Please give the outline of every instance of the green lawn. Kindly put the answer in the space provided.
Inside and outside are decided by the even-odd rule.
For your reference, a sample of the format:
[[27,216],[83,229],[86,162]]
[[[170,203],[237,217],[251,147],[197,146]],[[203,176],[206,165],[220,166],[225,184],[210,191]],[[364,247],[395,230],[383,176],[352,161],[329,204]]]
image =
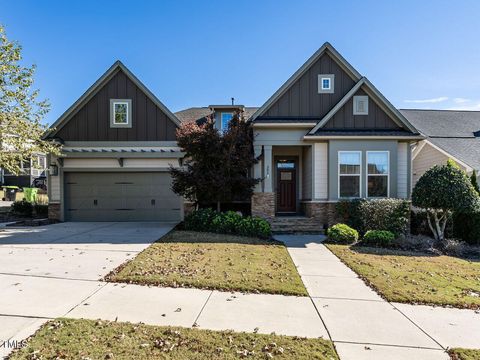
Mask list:
[[27,346],[13,354],[10,359],[151,359],[209,359],[237,359],[241,358],[262,359],[274,358],[283,359],[317,359],[334,360],[338,359],[331,342],[323,339],[310,339],[282,336],[213,331],[184,328],[148,326],[150,325],[87,320],[57,319],[46,324],[28,341]]
[[450,357],[454,360],[480,360],[480,350],[469,349],[455,348],[454,348],[449,350]]
[[341,245],[328,245],[329,249],[389,301],[426,304],[447,305],[462,308],[469,308],[476,309],[480,308],[480,259],[471,261],[448,256],[436,256],[403,251],[374,248],[352,247]]
[[108,281],[164,286],[183,287],[191,287],[232,291],[255,292],[307,296],[307,292],[285,246],[281,243],[253,238],[207,233],[183,231],[174,231],[169,234],[143,251],[134,259],[107,276]]

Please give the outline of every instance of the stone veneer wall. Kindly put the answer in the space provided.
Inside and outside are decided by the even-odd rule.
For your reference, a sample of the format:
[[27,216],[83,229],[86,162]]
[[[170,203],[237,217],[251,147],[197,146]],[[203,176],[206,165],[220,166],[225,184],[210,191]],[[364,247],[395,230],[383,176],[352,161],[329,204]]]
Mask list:
[[328,202],[301,202],[302,210],[306,217],[316,219],[320,223],[324,225],[330,226],[343,221],[339,215],[336,210],[336,203]]
[[257,192],[258,193],[253,193],[251,200],[251,210],[252,216],[257,216],[268,219],[271,219],[275,217],[275,192],[265,192],[261,193]]
[[61,219],[61,205],[57,203],[50,203],[48,206],[48,219],[51,220],[56,221],[60,221]]

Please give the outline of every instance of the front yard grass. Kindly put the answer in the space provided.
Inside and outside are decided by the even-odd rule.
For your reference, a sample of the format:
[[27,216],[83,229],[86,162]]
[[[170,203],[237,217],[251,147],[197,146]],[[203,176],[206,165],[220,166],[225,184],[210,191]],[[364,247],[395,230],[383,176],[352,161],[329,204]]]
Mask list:
[[474,349],[453,348],[449,350],[449,354],[452,360],[479,360],[480,358],[480,350]]
[[291,359],[338,359],[331,342],[323,339],[310,339],[273,335],[253,334],[171,327],[163,327],[138,324],[85,320],[58,319],[47,323],[30,339],[25,347],[13,353],[10,359],[154,359],[237,359],[241,358],[264,359],[268,358]]
[[109,281],[133,283],[137,284],[179,287],[191,287],[221,290],[307,296],[307,292],[285,246],[279,242],[238,236],[187,231],[174,231],[169,234],[143,251],[135,258],[110,274],[105,279]]
[[468,260],[447,256],[439,256],[396,250],[374,248],[354,247],[329,244],[328,248],[386,299],[395,302],[425,304],[449,306],[476,309],[480,308],[480,259]]

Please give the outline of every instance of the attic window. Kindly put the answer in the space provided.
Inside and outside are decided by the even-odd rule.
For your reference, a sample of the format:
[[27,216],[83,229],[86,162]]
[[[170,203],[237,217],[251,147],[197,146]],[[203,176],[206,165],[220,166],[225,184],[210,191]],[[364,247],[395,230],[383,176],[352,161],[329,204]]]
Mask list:
[[353,115],[368,115],[368,96],[354,96],[353,99]]
[[326,93],[334,93],[334,74],[319,74],[318,77],[318,92],[319,94]]
[[123,127],[128,128],[132,128],[132,118],[131,99],[110,99],[110,127],[114,127],[119,128]]

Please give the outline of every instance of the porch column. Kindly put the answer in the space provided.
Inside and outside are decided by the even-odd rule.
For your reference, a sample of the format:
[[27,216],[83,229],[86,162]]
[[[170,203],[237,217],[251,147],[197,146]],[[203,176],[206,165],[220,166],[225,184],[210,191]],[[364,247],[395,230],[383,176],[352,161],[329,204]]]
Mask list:
[[264,181],[264,192],[273,192],[273,188],[272,183],[273,179],[272,158],[272,146],[270,145],[264,145],[264,163],[263,161],[265,178]]
[[[254,179],[261,179],[262,177],[262,160],[259,160],[254,166],[253,171],[253,175]],[[259,158],[261,156],[262,150],[262,146],[260,145],[255,145],[254,148],[254,154],[255,158]],[[262,181],[261,181],[255,185],[254,192],[261,192],[262,190]]]

